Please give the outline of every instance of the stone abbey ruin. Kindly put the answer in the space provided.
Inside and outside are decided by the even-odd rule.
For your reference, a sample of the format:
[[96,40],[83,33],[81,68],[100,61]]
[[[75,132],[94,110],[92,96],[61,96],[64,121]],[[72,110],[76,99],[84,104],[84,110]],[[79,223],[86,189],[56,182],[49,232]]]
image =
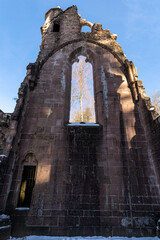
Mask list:
[[[11,116],[0,111],[0,207],[2,216],[10,216],[0,220],[0,226],[7,224],[8,227],[0,229],[1,236],[7,234],[14,236],[35,235],[76,236],[156,236],[156,225],[160,215],[160,117],[151,104],[150,99],[146,94],[142,82],[138,78],[137,70],[132,61],[127,60],[120,45],[116,41],[116,35],[105,29],[98,23],[92,24],[79,16],[75,5],[63,11],[59,8],[50,9],[45,16],[45,25],[41,27],[42,41],[39,54],[35,63],[30,63],[27,67],[27,74],[19,89],[17,104]],[[96,121],[92,125],[83,122],[75,124],[69,122],[71,91],[72,66],[77,60],[79,56],[84,56],[92,66],[93,74],[95,109]],[[91,27],[91,32],[81,32],[83,26]]]

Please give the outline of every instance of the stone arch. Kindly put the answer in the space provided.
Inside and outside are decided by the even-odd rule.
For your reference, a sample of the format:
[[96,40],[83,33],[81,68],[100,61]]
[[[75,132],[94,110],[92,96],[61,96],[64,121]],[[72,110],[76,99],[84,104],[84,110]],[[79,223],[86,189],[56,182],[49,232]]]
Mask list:
[[79,56],[81,55],[86,57],[86,61],[91,62],[89,63],[93,64],[95,60],[95,56],[93,52],[91,50],[84,47],[80,47],[76,49],[70,54],[69,59],[70,63],[72,64],[77,61]]
[[[125,65],[125,62],[126,58],[123,52],[116,51],[116,48],[113,49],[111,46],[106,45],[102,43],[97,42],[96,40],[90,39],[86,39],[85,42],[88,43],[92,43],[100,47],[109,51],[121,64],[121,65]],[[81,38],[80,38],[78,39],[77,39],[70,41],[67,42],[62,44],[58,47],[56,49],[54,48],[43,58],[38,62],[39,67],[39,71],[40,70],[47,60],[54,54],[61,49],[73,43],[77,43],[85,40]]]
[[[66,46],[69,50],[69,54],[66,55],[65,60],[67,64],[64,65],[63,74],[62,74],[65,81],[65,89],[64,93],[65,99],[63,115],[63,118],[64,124],[68,123],[69,119],[70,107],[70,103],[71,75],[71,69],[73,62],[77,60],[77,57],[81,55],[87,57],[88,61],[93,65],[93,78],[94,86],[95,102],[96,122],[101,124],[104,125],[106,120],[104,120],[106,116],[104,117],[105,112],[103,102],[104,101],[103,96],[103,90],[102,75],[103,73],[103,78],[106,77],[107,72],[98,66],[99,64],[97,58],[99,54],[98,48],[103,50],[104,52],[107,51],[119,62],[121,66],[120,69],[123,70],[123,66],[125,58],[122,51],[122,54],[115,52],[117,50],[113,48],[115,47],[108,46],[101,44],[94,40],[88,39],[89,40],[75,39],[77,40],[70,41],[64,44],[62,44],[57,48],[50,51],[43,59],[40,64],[39,70],[42,68],[43,64],[47,62],[48,61],[50,57],[54,59],[54,55],[58,54],[59,51],[63,51],[63,50]],[[40,70],[39,73],[41,73]]]
[[91,22],[87,21],[85,20],[87,19],[80,19],[80,23],[81,29],[83,26],[87,26],[91,28],[92,29],[93,24]]
[[[92,52],[87,46],[82,46],[77,48],[73,51],[70,54],[68,60],[69,58],[70,74],[70,76],[72,75],[72,66],[74,63],[79,61],[78,58],[79,56],[83,56],[86,57],[86,62],[89,62],[92,66],[93,73],[92,73],[93,78],[92,79],[93,83],[94,99],[94,110],[96,122],[98,122],[98,118],[97,113],[98,111],[96,105],[97,107],[97,102],[95,98],[96,98],[96,86],[95,88],[96,82],[96,73],[97,69],[95,69],[96,67],[96,57],[95,53]],[[71,77],[70,77],[69,82],[68,80],[66,91],[69,91],[70,93],[71,94]],[[68,107],[68,104],[70,107],[71,96],[69,95],[66,102]],[[71,109],[69,107],[69,114]],[[68,116],[68,113],[66,113],[66,116]],[[66,109],[68,109],[67,106]]]
[[22,159],[22,164],[25,165],[32,165],[37,166],[38,165],[38,161],[37,160],[34,153],[32,152],[28,152],[25,156],[23,160]]

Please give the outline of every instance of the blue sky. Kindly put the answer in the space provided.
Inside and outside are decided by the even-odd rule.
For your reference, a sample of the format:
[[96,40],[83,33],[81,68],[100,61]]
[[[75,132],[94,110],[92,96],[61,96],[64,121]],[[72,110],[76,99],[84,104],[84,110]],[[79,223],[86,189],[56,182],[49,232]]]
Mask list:
[[76,4],[81,17],[93,23],[101,23],[104,29],[110,29],[111,33],[114,33],[118,35],[117,41],[122,47],[124,52],[129,60],[132,60],[137,68],[139,76],[139,80],[142,80],[147,93],[150,97],[150,94],[160,90],[159,78],[160,74],[160,62],[159,58],[160,54],[160,0],[0,0],[0,21],[1,23],[0,34],[0,108],[5,112],[12,112],[15,105],[13,98],[17,97],[18,89],[26,74],[26,66],[31,62],[35,62],[38,54],[41,41],[40,27],[44,25],[44,15],[49,9],[59,6],[64,10],[68,7]]

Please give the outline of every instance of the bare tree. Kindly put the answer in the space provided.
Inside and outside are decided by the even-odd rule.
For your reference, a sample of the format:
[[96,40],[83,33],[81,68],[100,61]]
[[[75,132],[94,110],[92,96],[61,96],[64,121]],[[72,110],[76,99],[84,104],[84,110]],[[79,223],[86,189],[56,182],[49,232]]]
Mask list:
[[[95,122],[95,118],[92,113],[91,109],[88,107],[86,107],[85,111],[83,113],[83,121],[86,122]],[[79,110],[75,110],[72,115],[73,122],[81,122],[81,115]]]
[[151,99],[152,103],[155,107],[155,109],[158,113],[159,115],[160,113],[160,91],[155,92],[157,93],[151,94]]
[[[86,64],[84,56],[79,59],[79,62],[74,64],[73,66],[72,73],[72,80],[71,99],[71,111],[72,109],[71,121],[76,121],[74,120],[77,119],[80,121],[85,121],[84,117],[84,113],[88,106],[93,117],[92,118],[94,122],[95,120],[94,100],[93,93],[93,81],[91,80],[92,76],[92,70],[89,64]],[[79,113],[80,117],[80,119],[78,116]],[[75,116],[76,114],[76,118],[75,119]]]

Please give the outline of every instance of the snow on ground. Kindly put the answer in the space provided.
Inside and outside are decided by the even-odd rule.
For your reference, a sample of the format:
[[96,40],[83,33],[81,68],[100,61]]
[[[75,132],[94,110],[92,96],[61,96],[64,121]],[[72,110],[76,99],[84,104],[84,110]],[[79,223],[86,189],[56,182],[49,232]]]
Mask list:
[[157,237],[142,237],[138,238],[134,237],[129,238],[125,237],[101,237],[97,236],[91,237],[59,237],[43,236],[26,236],[28,237],[18,238],[10,238],[10,240],[159,240],[159,238]]

